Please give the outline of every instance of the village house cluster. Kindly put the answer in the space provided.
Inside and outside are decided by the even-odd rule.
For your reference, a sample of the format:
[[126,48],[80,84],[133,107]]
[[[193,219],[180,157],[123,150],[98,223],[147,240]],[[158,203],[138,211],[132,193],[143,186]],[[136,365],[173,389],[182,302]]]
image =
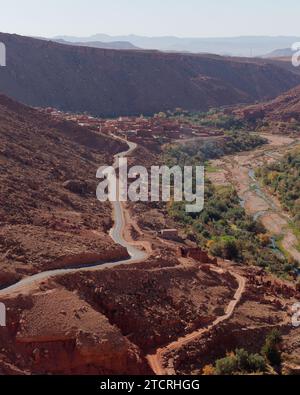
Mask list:
[[148,140],[165,140],[166,142],[174,140],[183,140],[193,138],[206,138],[222,136],[224,134],[221,130],[203,126],[194,125],[184,118],[180,119],[175,119],[164,116],[158,115],[151,117],[146,117],[142,116],[136,117],[121,117],[113,119],[106,119],[98,118],[85,114],[79,114],[67,113],[51,108],[39,109],[57,119],[72,121],[96,131],[105,134],[115,135],[132,141],[145,143]]

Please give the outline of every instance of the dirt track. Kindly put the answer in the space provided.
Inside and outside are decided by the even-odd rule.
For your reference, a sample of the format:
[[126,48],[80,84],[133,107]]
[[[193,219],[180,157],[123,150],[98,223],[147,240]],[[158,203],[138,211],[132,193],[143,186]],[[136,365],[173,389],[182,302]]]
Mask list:
[[[147,359],[151,368],[156,375],[174,375],[177,373],[172,369],[168,369],[164,368],[164,356],[168,353],[172,351],[176,350],[200,337],[204,334],[210,331],[215,327],[221,323],[230,319],[236,307],[240,301],[246,286],[246,279],[238,274],[231,271],[230,274],[235,277],[239,285],[239,286],[231,302],[230,302],[224,315],[218,318],[209,326],[205,328],[198,330],[179,339],[164,348],[158,349],[156,353],[151,355],[147,355]],[[213,267],[210,269],[215,270]]]

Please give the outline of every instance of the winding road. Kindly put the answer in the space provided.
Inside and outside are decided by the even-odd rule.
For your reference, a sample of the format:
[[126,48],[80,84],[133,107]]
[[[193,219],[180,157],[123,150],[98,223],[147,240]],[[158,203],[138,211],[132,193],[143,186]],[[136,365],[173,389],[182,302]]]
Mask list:
[[[131,243],[125,240],[124,236],[124,232],[126,224],[124,207],[121,202],[117,201],[112,203],[113,207],[114,221],[114,225],[110,232],[111,237],[115,243],[120,245],[127,249],[130,258],[126,260],[115,262],[111,262],[92,265],[83,265],[73,269],[61,269],[46,271],[27,277],[15,284],[0,290],[0,297],[7,296],[12,294],[24,292],[30,286],[37,286],[42,282],[49,279],[68,274],[72,274],[78,272],[96,271],[119,266],[125,264],[127,265],[135,263],[142,262],[147,259],[148,255],[146,252],[137,248],[137,243]],[[114,156],[114,168],[118,169],[118,159],[130,155],[137,147],[136,143],[129,142],[120,138],[114,137],[128,144],[129,149]]]
[[[86,272],[102,270],[107,268],[111,268],[126,264],[127,265],[145,261],[149,256],[148,248],[145,248],[145,243],[141,242],[128,242],[124,236],[126,227],[131,220],[129,214],[121,202],[117,201],[112,203],[114,220],[114,225],[110,232],[110,236],[115,243],[120,245],[127,249],[130,258],[122,261],[97,264],[90,266],[84,265],[71,269],[59,269],[42,272],[25,278],[15,284],[0,290],[0,297],[9,296],[13,294],[19,294],[28,290],[31,286],[36,287],[46,280],[57,277],[78,272]],[[176,350],[194,340],[205,333],[210,331],[214,327],[227,320],[231,317],[244,292],[246,281],[243,277],[235,273],[230,272],[236,279],[239,285],[238,289],[235,294],[233,299],[228,306],[224,315],[218,318],[208,327],[201,329],[181,338],[162,349],[157,350],[156,354],[147,356],[149,364],[155,374],[160,375],[167,373],[175,375],[175,371],[167,372],[163,365],[163,358],[166,353]],[[118,159],[129,155],[137,148],[136,144],[117,137],[114,137],[120,140],[127,143],[129,148],[125,151],[115,155],[113,168],[118,169]],[[220,276],[224,272],[220,268]],[[142,250],[137,247],[142,247],[146,250]],[[211,269],[217,271],[215,267]]]

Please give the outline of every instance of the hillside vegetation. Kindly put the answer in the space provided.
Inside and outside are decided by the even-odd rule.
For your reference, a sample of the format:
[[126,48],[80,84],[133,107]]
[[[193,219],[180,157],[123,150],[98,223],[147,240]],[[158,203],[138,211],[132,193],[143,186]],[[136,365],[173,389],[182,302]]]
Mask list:
[[208,160],[219,158],[223,156],[254,149],[267,143],[266,139],[256,134],[243,131],[238,131],[232,130],[225,133],[225,137],[217,140],[209,140],[193,141],[186,143],[183,145],[176,144],[168,145],[165,149],[164,155],[167,161],[170,165],[178,164],[178,163],[182,165],[188,161],[198,165]]
[[[251,217],[247,215],[235,190],[231,186],[216,187],[206,178],[205,183],[205,204],[204,209],[201,213],[193,214],[186,213],[185,203],[173,203],[168,207],[169,214],[177,223],[181,225],[190,239],[196,242],[202,248],[210,252],[214,256],[232,260],[245,264],[257,265],[281,276],[292,274],[294,267],[292,263],[287,261],[283,256],[279,256],[272,248],[270,239],[265,228]],[[169,164],[174,164],[178,163],[182,166],[189,165],[198,165],[204,161],[212,158],[219,157],[225,154],[237,152],[246,148],[251,149],[255,146],[262,145],[265,141],[258,136],[243,133],[229,132],[228,146],[225,139],[221,146],[217,144],[212,145],[213,150],[207,149],[205,144],[200,146],[196,144],[182,147],[177,146],[167,148],[166,157]]]
[[299,148],[287,154],[281,161],[269,164],[264,167],[257,169],[256,173],[265,185],[269,187],[274,194],[278,197],[284,208],[290,212],[293,215],[295,223],[300,234],[300,150]]

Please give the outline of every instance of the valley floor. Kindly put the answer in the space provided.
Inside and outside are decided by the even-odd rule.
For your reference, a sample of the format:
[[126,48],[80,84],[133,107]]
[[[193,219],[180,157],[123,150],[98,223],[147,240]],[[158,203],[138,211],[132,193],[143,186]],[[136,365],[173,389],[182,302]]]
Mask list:
[[[250,348],[256,351],[261,347],[261,343],[271,328],[280,327],[286,336],[285,349],[297,353],[300,347],[300,333],[291,326],[292,307],[299,295],[293,284],[276,279],[258,268],[239,266],[232,262],[219,260],[212,263],[203,263],[201,259],[184,258],[179,255],[179,249],[184,246],[184,242],[170,242],[163,240],[140,220],[139,212],[130,205],[122,208],[124,220],[119,231],[120,240],[135,246],[141,245],[148,253],[138,262],[133,261],[131,265],[117,265],[68,271],[57,276],[49,276],[31,284],[30,289],[19,289],[11,294],[2,292],[9,313],[7,328],[1,329],[0,346],[0,372],[8,374],[39,374],[44,373],[63,374],[160,374],[201,373],[205,364],[213,362],[238,346]],[[253,166],[253,158],[261,157],[260,150],[248,154],[224,159],[226,183],[240,170],[247,180],[248,160]],[[157,211],[139,207],[148,218]],[[241,182],[239,190],[247,196],[248,188]],[[168,226],[162,221],[161,226]]]
[[237,190],[243,205],[247,213],[256,219],[261,221],[270,234],[275,240],[279,242],[283,253],[300,262],[299,240],[290,226],[291,219],[288,213],[284,211],[279,202],[267,189],[262,187],[255,176],[255,169],[267,163],[279,160],[290,150],[300,144],[300,139],[292,139],[288,137],[276,135],[262,135],[269,140],[269,144],[253,151],[226,157],[217,160],[211,161],[211,167],[216,170],[208,174],[212,182],[216,185],[221,185],[232,184]]

